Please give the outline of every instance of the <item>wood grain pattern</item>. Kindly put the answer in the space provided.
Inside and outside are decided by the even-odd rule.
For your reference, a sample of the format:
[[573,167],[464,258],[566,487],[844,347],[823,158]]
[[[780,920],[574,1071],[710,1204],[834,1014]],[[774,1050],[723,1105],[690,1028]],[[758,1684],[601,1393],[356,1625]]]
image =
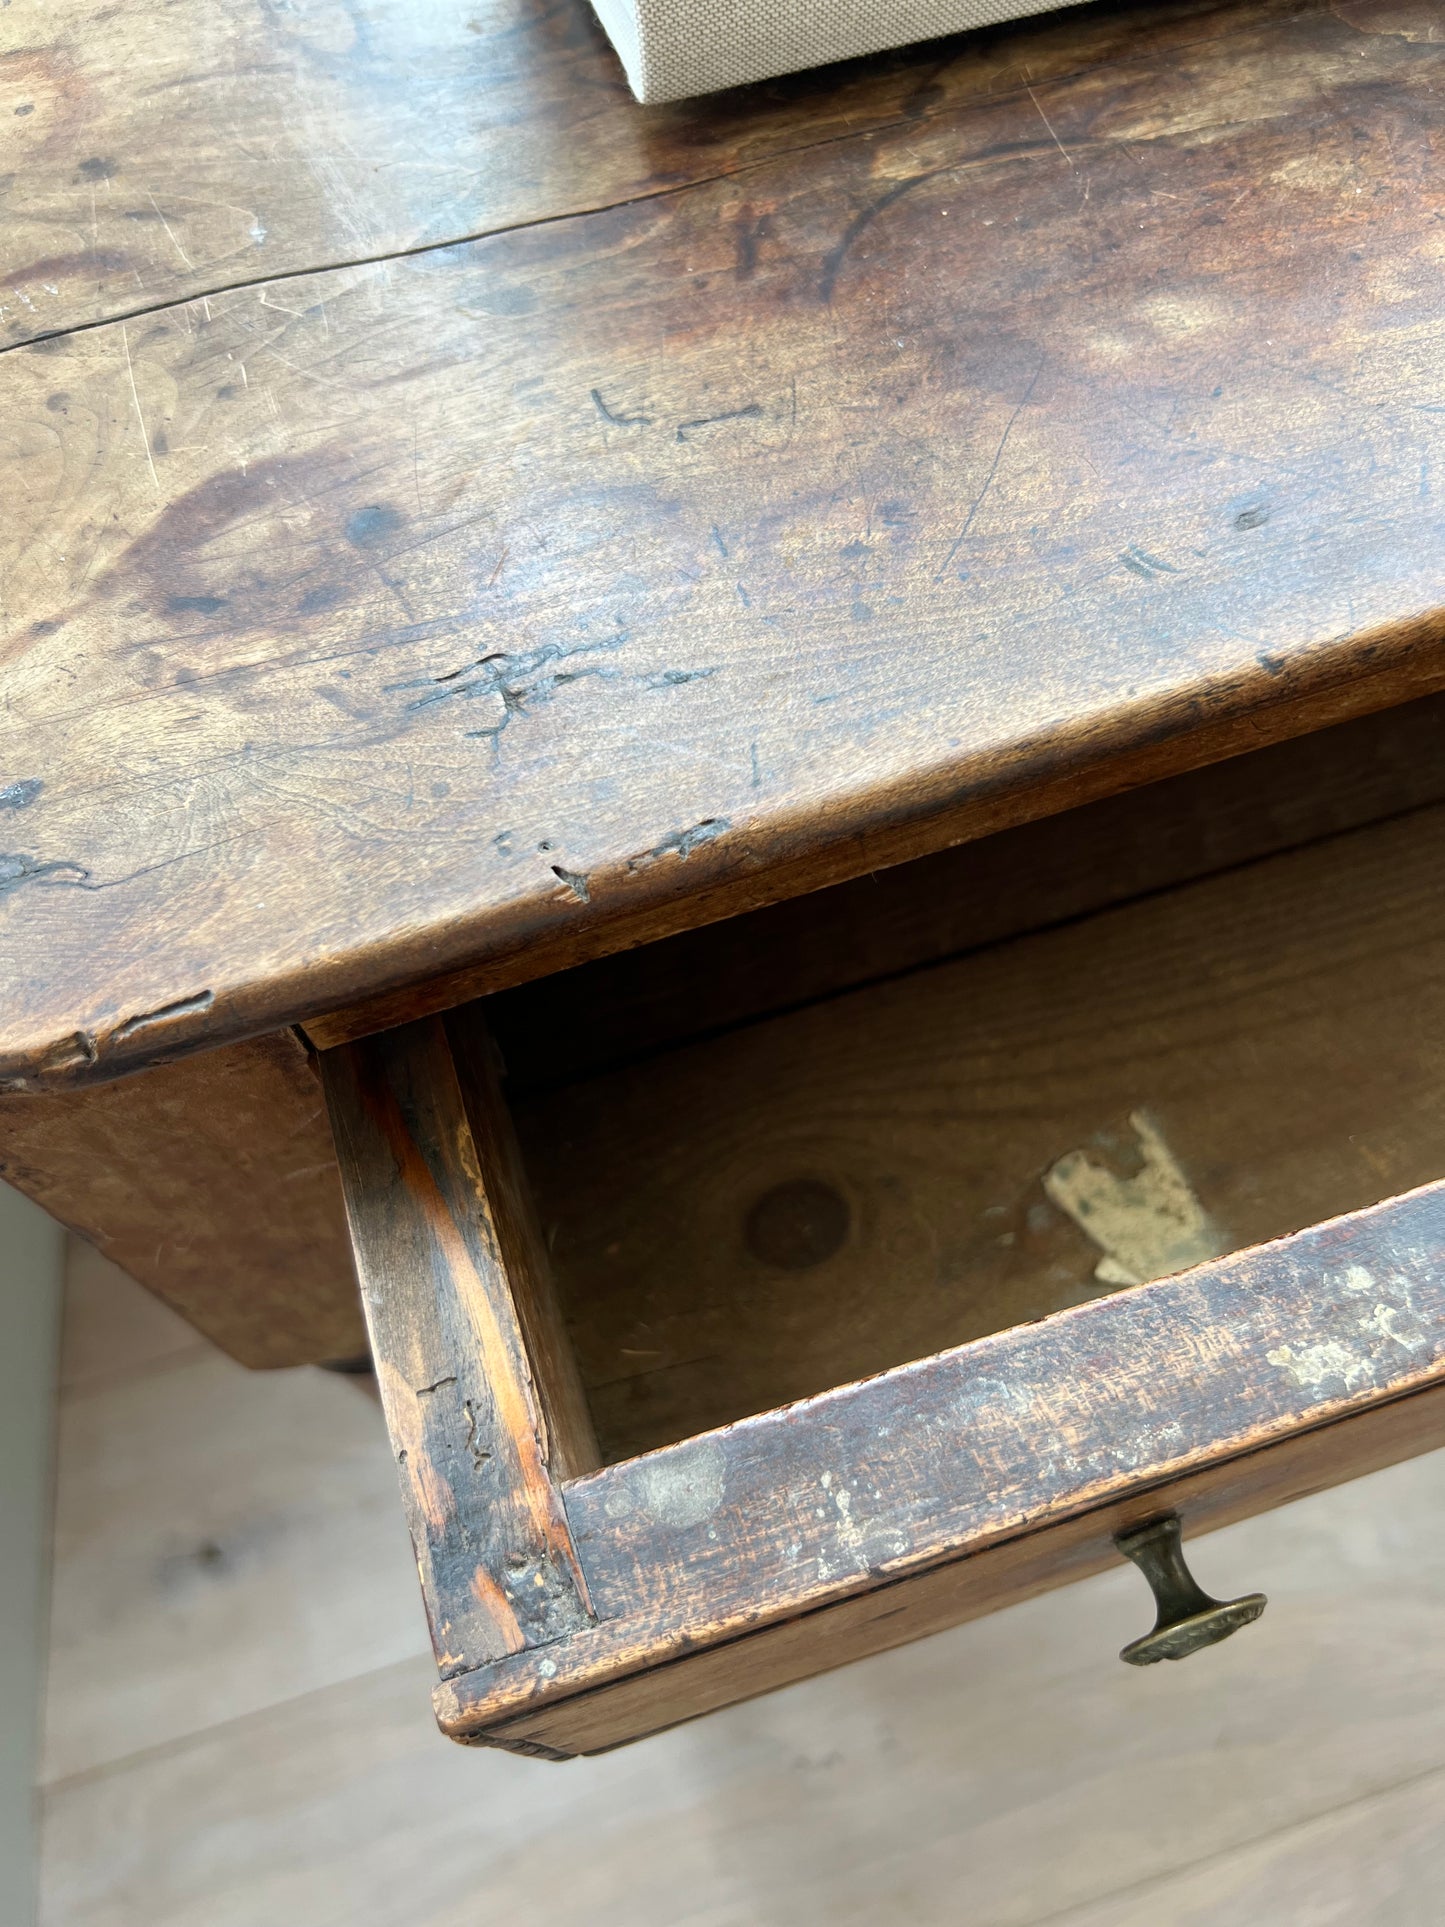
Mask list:
[[442,1024],[433,1020],[331,1056],[322,1065],[382,1400],[394,1448],[439,1666],[445,1676],[465,1666],[478,1649],[494,1658],[552,1642],[591,1623],[590,1605],[554,1474],[554,1446],[514,1296],[544,1283],[504,1242],[514,1218],[491,1207],[493,1140],[473,1138]]
[[498,1055],[480,1008],[453,1013],[445,1027],[500,1260],[505,1269],[525,1354],[544,1417],[549,1469],[558,1480],[591,1472],[602,1460],[571,1343],[566,1331],[520,1151],[498,1075]]
[[1445,698],[1432,697],[1288,741],[795,899],[611,956],[501,993],[487,1001],[487,1022],[502,1049],[511,1096],[581,1081],[647,1054],[1277,853],[1433,802],[1445,801]]
[[[487,1020],[504,1042],[512,1094],[584,1077],[620,1059],[787,1006],[1440,798],[1445,792],[1445,703],[1434,697],[1264,750],[784,905],[625,954],[488,1001]],[[280,1032],[75,1093],[0,1098],[0,1170],[107,1251],[220,1346],[249,1366],[301,1364],[361,1354],[367,1343],[319,1087],[293,1035]],[[593,1360],[595,1385],[625,1377],[613,1359]],[[561,1384],[566,1354],[547,1375]]]
[[[1033,1927],[1089,1900],[1129,1911],[1129,1927],[1176,1918],[1137,1900],[1174,1869],[1220,1866],[1231,1851],[1315,1816],[1352,1850],[1206,1921],[1293,1924],[1362,1867],[1397,1868],[1389,1826],[1366,1842],[1348,1820],[1350,1803],[1445,1764],[1445,1650],[1433,1636],[1445,1607],[1445,1540],[1419,1526],[1445,1508],[1445,1455],[1436,1454],[1197,1541],[1192,1554],[1202,1582],[1221,1593],[1263,1584],[1272,1601],[1262,1623],[1201,1662],[1137,1676],[1113,1658],[1145,1607],[1141,1580],[1119,1561],[1109,1573],[564,1773],[508,1755],[441,1744],[429,1716],[430,1653],[219,1722],[167,1744],[147,1746],[151,1708],[189,1689],[197,1645],[173,1638],[116,1733],[125,1757],[49,1788],[46,1800],[44,1908],[47,1927],[221,1927],[337,1927],[416,1927],[419,1896],[438,1927],[544,1916],[570,1927],[752,1927],[794,1920],[866,1927],[897,1918],[902,1890],[916,1919],[951,1921],[965,1892],[970,1919]],[[335,1664],[334,1613],[393,1595],[425,1643],[386,1447],[380,1438],[354,1499],[377,1569],[349,1568],[344,1598],[335,1594],[335,1540],[301,1532],[289,1546],[291,1573],[262,1610],[235,1611],[202,1685],[283,1675],[302,1647]],[[221,1476],[188,1516],[195,1533],[225,1542],[238,1478],[284,1495],[331,1477],[333,1436],[324,1422],[294,1431],[271,1423],[275,1380],[237,1374]],[[116,1535],[149,1532],[154,1494],[177,1462],[208,1461],[209,1413],[198,1399],[178,1400],[185,1374],[152,1379],[145,1437],[109,1490]],[[118,1699],[130,1650],[123,1643],[81,1673],[52,1671],[52,1702],[82,1704],[100,1684]],[[1385,1920],[1433,1927],[1440,1869],[1422,1865],[1383,1907]],[[243,1558],[206,1574],[217,1600],[249,1583]],[[91,1565],[69,1565],[62,1584],[90,1602]],[[1380,1920],[1368,1897],[1339,1920]]]
[[1439,685],[1438,361],[1445,323],[1437,270],[1441,44],[1330,11],[1235,4],[1192,41],[1139,15],[1128,60],[1005,94],[948,101],[909,123],[762,160],[746,175],[397,261],[231,293],[11,352],[0,365],[0,404],[27,482],[2,540],[9,642],[0,751],[7,831],[0,910],[0,1073],[17,1087],[91,1080],[396,990],[349,1026],[466,996]]
[[[748,167],[774,153],[917,119],[969,98],[1018,87],[1017,29],[974,36],[678,107],[638,111],[587,0],[431,0],[319,0],[299,11],[246,0],[221,5],[152,0],[117,13],[102,0],[11,0],[0,61],[15,119],[7,128],[6,220],[0,239],[0,334],[15,342],[213,293],[220,288],[453,241],[466,236],[659,193]],[[1136,23],[1184,44],[1229,31],[1229,12],[1211,0],[1106,7],[1064,32],[1033,29],[1026,42],[1033,81],[1128,55]]]
[[250,1373],[206,1347],[199,1355],[143,1371],[119,1370],[66,1396],[60,1411],[54,1573],[44,1764],[45,1784],[116,1763],[138,1750],[160,1747],[414,1655],[431,1661],[428,1636],[380,1413],[347,1382],[314,1371]]
[[[618,1459],[1047,1314],[1116,1288],[1110,1233],[1068,1214],[1045,1180],[1062,1159],[1083,1154],[1099,1199],[1121,1201],[1120,1235],[1141,1247],[1136,1279],[1279,1236],[1441,1177],[1445,1158],[1445,809],[1438,805],[687,1046],[518,1103],[517,1118],[558,1283],[607,1458]],[[796,1254],[759,1247],[752,1221],[779,1186],[820,1185],[840,1215],[831,1241]],[[1183,1249],[1138,1175],[1160,1144],[1181,1173],[1195,1230]],[[560,1026],[558,1040],[589,1036],[586,1020]]]
[[367,1348],[324,1100],[302,1046],[291,1033],[279,1033],[159,1067],[143,1076],[83,1091],[35,1097],[0,1096],[0,1175],[67,1223],[239,1361],[253,1367],[274,1367],[356,1356]]
[[435,1700],[444,1731],[477,1739],[505,1719],[906,1577],[1131,1500],[1167,1508],[1174,1484],[1303,1433],[1439,1385],[1445,1368],[1445,1188],[1439,1184],[1277,1242],[679,1444],[571,1483],[566,1504],[599,1622],[584,1635],[552,1645],[544,1672],[525,1654],[443,1681]]
[[[1182,1514],[1192,1544],[1200,1535],[1445,1446],[1445,1388],[1436,1386],[1339,1422],[1304,1432],[1168,1483],[1166,1499],[1145,1493],[812,1611],[508,1719],[480,1736],[484,1745],[541,1746],[568,1757],[605,1751],[717,1710],[937,1633],[1118,1566],[1114,1534],[1155,1516],[1164,1504]],[[1274,1576],[1258,1568],[1243,1581]]]

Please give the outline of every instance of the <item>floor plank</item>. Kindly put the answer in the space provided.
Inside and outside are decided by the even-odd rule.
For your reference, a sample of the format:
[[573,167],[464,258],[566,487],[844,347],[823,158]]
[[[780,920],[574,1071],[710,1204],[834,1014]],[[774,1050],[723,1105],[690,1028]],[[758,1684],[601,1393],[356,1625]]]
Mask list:
[[1436,1771],[1337,1810],[1127,1895],[1057,1917],[1048,1927],[1156,1927],[1161,1920],[1173,1927],[1237,1927],[1238,1922],[1299,1923],[1301,1927],[1349,1927],[1366,1920],[1373,1927],[1437,1927],[1445,1868],[1445,1834],[1440,1823],[1445,1775]]
[[112,1278],[101,1296],[84,1263],[72,1266],[71,1354],[130,1359],[130,1377],[92,1378],[67,1392],[51,1685],[51,1753],[43,1832],[42,1927],[427,1927],[468,1927],[521,1916],[574,1927],[858,1927],[896,1921],[968,1927],[1299,1927],[1358,1921],[1415,1927],[1436,1921],[1440,1857],[1430,1822],[1445,1767],[1444,1539],[1418,1529],[1445,1506],[1445,1453],[1420,1459],[1198,1542],[1198,1575],[1221,1593],[1262,1586],[1272,1603],[1259,1626],[1182,1666],[1132,1672],[1114,1654],[1150,1617],[1143,1583],[1127,1568],[603,1758],[560,1766],[449,1746],[432,1726],[420,1607],[376,1410],[350,1386],[311,1372],[249,1375],[214,1356],[170,1361],[139,1289]]
[[[106,0],[6,0],[7,151],[6,228],[0,239],[0,340],[22,341],[252,280],[447,242],[462,236],[642,196],[748,166],[769,154],[866,130],[1018,85],[1019,28],[972,36],[940,63],[936,49],[914,49],[699,101],[640,112],[587,0],[312,0],[303,8],[260,0],[135,0],[120,13]],[[1027,28],[1032,82],[1127,53],[1151,9],[1107,7],[1083,19]],[[1172,0],[1160,29],[1185,45],[1221,31],[1215,0]]]
[[[353,1384],[312,1369],[251,1374],[209,1348],[179,1356],[155,1349],[154,1306],[145,1293],[124,1278],[101,1303],[89,1288],[71,1299],[70,1357],[85,1360],[107,1334],[115,1359],[131,1359],[130,1375],[75,1385],[62,1400],[44,1778],[53,1781],[427,1649],[426,1632],[379,1410]],[[78,1331],[87,1302],[96,1319],[87,1338]],[[121,1336],[121,1299],[132,1322]]]
[[[1261,1584],[1273,1593],[1266,1619],[1247,1635],[1183,1667],[1128,1673],[1113,1654],[1148,1616],[1137,1575],[1119,1572],[612,1755],[563,1767],[447,1747],[430,1728],[425,1660],[380,1670],[51,1789],[46,1820],[46,1927],[412,1927],[473,1927],[483,1892],[486,1919],[544,1918],[563,1927],[873,1927],[882,1919],[953,1923],[966,1893],[970,1927],[1028,1927],[1089,1904],[1088,1927],[1114,1922],[1109,1898],[1211,1855],[1221,1855],[1442,1766],[1445,1660],[1433,1635],[1445,1602],[1445,1551],[1419,1543],[1414,1521],[1445,1501],[1445,1456],[1440,1454],[1215,1536],[1197,1549],[1200,1576],[1222,1588]],[[1294,1927],[1296,1890],[1281,1888],[1277,1907],[1247,1911],[1253,1927]]]

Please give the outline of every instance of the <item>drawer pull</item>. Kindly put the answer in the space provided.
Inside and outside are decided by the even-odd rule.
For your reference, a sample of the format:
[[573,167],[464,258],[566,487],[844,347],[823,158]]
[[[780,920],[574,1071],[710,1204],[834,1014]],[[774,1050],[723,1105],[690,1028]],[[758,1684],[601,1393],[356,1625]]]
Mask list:
[[1254,1593],[1229,1601],[1218,1601],[1203,1591],[1190,1572],[1183,1554],[1179,1516],[1171,1514],[1115,1536],[1116,1548],[1142,1571],[1154,1594],[1157,1610],[1156,1626],[1121,1649],[1120,1658],[1131,1665],[1149,1665],[1165,1659],[1178,1660],[1224,1639],[1261,1616],[1267,1602],[1263,1593]]

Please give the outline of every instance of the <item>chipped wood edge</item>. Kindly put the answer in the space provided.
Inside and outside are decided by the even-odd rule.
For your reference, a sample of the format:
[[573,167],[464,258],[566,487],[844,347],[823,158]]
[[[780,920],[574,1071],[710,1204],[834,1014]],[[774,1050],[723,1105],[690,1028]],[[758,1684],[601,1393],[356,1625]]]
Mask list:
[[883,869],[1445,689],[1445,609],[1371,638],[1327,646],[1280,677],[1265,669],[1228,689],[1199,692],[1103,725],[1072,726],[981,759],[924,773],[909,795],[864,798],[827,816],[810,810],[800,821],[726,825],[672,862],[588,875],[585,898],[562,886],[512,934],[499,913],[493,942],[480,938],[472,961],[383,989],[371,997],[292,1017],[316,1048],[328,1048],[593,960]]
[[1435,608],[1363,635],[1329,639],[1291,659],[1105,715],[1066,719],[1051,731],[921,769],[881,790],[861,790],[829,803],[807,798],[785,811],[737,823],[716,819],[676,832],[656,848],[592,873],[581,896],[563,880],[545,895],[520,897],[447,922],[295,965],[267,977],[182,985],[155,1007],[101,1019],[77,1009],[73,1026],[58,1036],[12,1036],[0,1046],[0,1093],[40,1092],[108,1081],[198,1051],[295,1024],[314,1048],[328,1049],[580,963],[863,874],[1445,688],[1445,609]]
[[592,1607],[553,1467],[557,1453],[527,1347],[516,1291],[538,1281],[512,1275],[506,1241],[487,1192],[500,1190],[490,1163],[491,1143],[474,1139],[443,1024],[435,1019],[324,1056],[321,1066],[378,1379],[439,1666],[444,1673],[465,1668],[479,1651],[493,1658],[549,1644],[592,1623]]
[[[604,1752],[738,1703],[984,1616],[1104,1571],[1119,1563],[1113,1535],[1144,1523],[1166,1510],[1179,1513],[1190,1540],[1445,1445],[1445,1382],[1440,1382],[1180,1478],[934,1567],[553,1702],[483,1729],[450,1735],[458,1742],[557,1760]],[[1270,1583],[1266,1573],[1241,1575],[1241,1582]]]
[[[1280,1239],[630,1460],[567,1486],[564,1497],[599,1619],[594,1628],[549,1649],[457,1675],[434,1698],[441,1729],[460,1741],[484,1739],[516,1718],[944,1566],[1017,1542],[1037,1541],[1042,1559],[1059,1528],[1094,1515],[1127,1517],[1132,1503],[1272,1449],[1445,1384],[1445,1182]],[[1262,1481],[1247,1510],[1298,1494]],[[838,1494],[869,1485],[869,1512]]]

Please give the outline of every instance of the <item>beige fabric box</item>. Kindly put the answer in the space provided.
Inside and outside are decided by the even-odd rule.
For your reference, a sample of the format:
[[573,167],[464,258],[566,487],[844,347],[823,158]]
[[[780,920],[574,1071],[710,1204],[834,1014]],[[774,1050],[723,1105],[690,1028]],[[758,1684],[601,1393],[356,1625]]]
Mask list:
[[761,0],[594,0],[595,9],[619,54],[635,96],[644,103],[667,102],[1048,10],[1059,0]]

